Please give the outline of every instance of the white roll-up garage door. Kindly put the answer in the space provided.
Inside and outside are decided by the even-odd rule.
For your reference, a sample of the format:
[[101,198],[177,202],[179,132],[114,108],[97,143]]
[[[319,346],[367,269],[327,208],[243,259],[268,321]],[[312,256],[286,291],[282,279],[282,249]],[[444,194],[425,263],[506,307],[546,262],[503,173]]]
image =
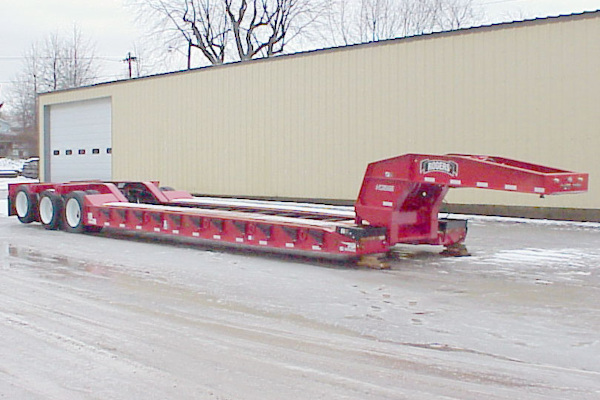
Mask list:
[[105,180],[111,180],[112,176],[111,171],[112,136],[111,127],[111,99],[106,97],[98,99],[51,105],[48,115],[49,119],[46,134],[46,152],[48,170],[46,176],[46,180],[54,182],[63,182],[75,180],[88,180],[92,179]]

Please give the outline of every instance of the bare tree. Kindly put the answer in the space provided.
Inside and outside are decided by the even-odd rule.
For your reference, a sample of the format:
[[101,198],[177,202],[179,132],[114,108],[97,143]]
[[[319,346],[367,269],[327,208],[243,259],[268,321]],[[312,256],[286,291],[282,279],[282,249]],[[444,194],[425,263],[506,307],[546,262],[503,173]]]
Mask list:
[[190,49],[198,48],[205,62],[211,64],[221,64],[227,61],[247,60],[260,57],[269,57],[286,51],[290,42],[308,33],[308,29],[322,13],[325,8],[325,0],[130,0],[129,4],[138,10],[138,21],[149,26],[155,35],[161,35],[170,49],[187,49],[188,61],[191,56]]
[[[226,57],[230,31],[229,20],[225,8],[225,0],[129,0],[128,5],[133,9],[137,10],[137,21],[148,29],[151,40],[144,45],[148,48],[154,48],[155,58],[165,57],[160,50],[163,45],[166,50],[168,58],[174,58],[178,53],[187,58],[187,66],[191,68],[192,48],[199,49],[204,60],[210,64],[220,64],[224,62]],[[171,69],[170,60],[165,60],[164,65],[165,69]]]
[[169,51],[183,46],[189,49],[193,47],[199,49],[204,57],[212,64],[219,64],[224,62],[228,35],[230,29],[224,1],[204,0],[134,0],[129,3],[138,10],[138,20],[150,27],[154,36],[161,36],[165,39]]
[[[38,91],[38,87],[44,86],[54,78],[45,79],[43,70],[46,69],[42,64],[47,61],[51,66],[55,64],[56,60],[43,58],[38,53],[39,44],[33,44],[24,56],[22,69],[12,80],[9,92],[9,100],[10,114],[14,125],[23,132],[32,133],[35,127],[36,97]],[[41,84],[42,80],[46,82]]]
[[95,45],[83,36],[80,30],[75,25],[71,38],[65,38],[62,44],[61,58],[62,62],[60,63],[62,70],[60,87],[67,88],[79,87],[93,83],[97,78],[98,70],[97,61],[95,55]]
[[145,24],[149,29],[156,48],[156,40],[169,50],[171,60],[178,54],[187,59],[187,66],[191,67],[192,49],[200,50],[202,64],[221,64],[228,61],[242,61],[300,50],[368,42],[458,28],[474,23],[476,19],[475,0],[128,0],[129,5],[137,10],[139,23]]
[[368,42],[422,34],[438,31],[458,29],[475,23],[479,18],[479,13],[474,0],[329,0],[330,15],[329,20],[330,43],[334,45],[344,45]]
[[[198,0],[197,2],[193,1],[185,1],[184,12],[182,21],[188,25],[193,34],[193,38],[187,38],[189,43],[188,52],[188,61],[191,56],[190,52],[192,47],[198,48],[206,59],[212,64],[221,64],[225,61],[226,49],[228,39],[229,29],[227,16],[225,12],[225,4],[221,2],[216,2],[209,0]],[[191,67],[190,62],[187,67]]]
[[268,57],[285,52],[288,43],[305,32],[315,21],[319,15],[323,4],[313,0],[225,0],[227,14],[230,20],[234,36],[237,52],[241,60],[248,60],[258,56]]
[[328,19],[327,24],[327,32],[323,33],[324,40],[330,42],[336,45],[348,45],[353,43],[353,30],[352,23],[354,11],[355,8],[351,2],[340,0],[329,0],[327,6],[328,10],[327,15]]
[[430,13],[432,17],[432,26],[440,30],[456,30],[471,25],[482,17],[483,12],[476,8],[474,0],[431,0]]
[[24,55],[22,69],[13,79],[7,101],[11,118],[18,131],[27,135],[35,135],[36,115],[36,101],[37,93],[46,92],[77,87],[93,83],[96,79],[97,67],[93,44],[85,39],[77,27],[74,27],[71,35],[63,36],[57,33],[51,35],[44,40],[33,44]]
[[393,0],[362,0],[360,3],[360,11],[358,25],[359,36],[361,42],[376,41],[392,37],[400,30],[402,23],[403,16],[396,5],[398,3]]

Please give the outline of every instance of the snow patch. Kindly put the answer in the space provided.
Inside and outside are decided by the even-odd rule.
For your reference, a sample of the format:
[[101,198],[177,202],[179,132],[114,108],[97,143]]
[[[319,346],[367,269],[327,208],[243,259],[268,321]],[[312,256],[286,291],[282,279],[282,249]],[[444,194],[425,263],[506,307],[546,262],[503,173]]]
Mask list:
[[585,251],[575,248],[554,249],[550,248],[533,248],[513,249],[501,250],[491,254],[471,257],[477,264],[486,266],[488,274],[506,276],[541,283],[551,284],[556,282],[575,283],[581,283],[586,277],[600,273],[600,251],[589,250]]
[[0,170],[9,170],[22,171],[25,160],[15,160],[4,158],[0,158]]
[[557,264],[577,267],[586,266],[585,259],[586,255],[582,254],[579,249],[550,249],[528,248],[520,250],[501,251],[495,254],[492,258],[493,262],[506,263],[513,263],[536,264],[553,265]]

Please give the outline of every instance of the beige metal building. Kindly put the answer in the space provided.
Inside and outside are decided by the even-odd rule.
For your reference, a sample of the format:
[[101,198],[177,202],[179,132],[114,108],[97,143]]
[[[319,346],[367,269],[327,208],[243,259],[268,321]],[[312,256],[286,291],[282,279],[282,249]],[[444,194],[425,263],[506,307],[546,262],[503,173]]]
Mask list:
[[541,213],[600,221],[600,11],[582,14],[498,25],[305,53],[111,83],[39,95],[42,166],[44,179],[57,181],[73,179],[160,180],[162,184],[205,194],[347,200],[356,198],[367,162],[411,152],[488,154],[508,157],[591,174],[588,194],[538,198],[534,196],[473,189],[453,190],[447,200],[459,204],[498,205],[493,211],[524,213],[524,209],[503,206],[542,207]]

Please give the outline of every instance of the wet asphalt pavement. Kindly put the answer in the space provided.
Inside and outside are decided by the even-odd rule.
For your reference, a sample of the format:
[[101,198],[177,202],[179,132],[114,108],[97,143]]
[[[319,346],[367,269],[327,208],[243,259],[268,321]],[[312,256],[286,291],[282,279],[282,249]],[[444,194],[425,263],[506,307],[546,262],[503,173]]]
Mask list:
[[437,255],[441,248],[399,247],[388,271],[367,270],[350,265],[245,252],[217,250],[164,241],[107,234],[81,235],[45,230],[38,224],[22,225],[13,217],[0,216],[0,399],[243,399],[600,399],[600,224],[534,223],[507,219],[473,218],[467,241],[472,257],[446,258]]

